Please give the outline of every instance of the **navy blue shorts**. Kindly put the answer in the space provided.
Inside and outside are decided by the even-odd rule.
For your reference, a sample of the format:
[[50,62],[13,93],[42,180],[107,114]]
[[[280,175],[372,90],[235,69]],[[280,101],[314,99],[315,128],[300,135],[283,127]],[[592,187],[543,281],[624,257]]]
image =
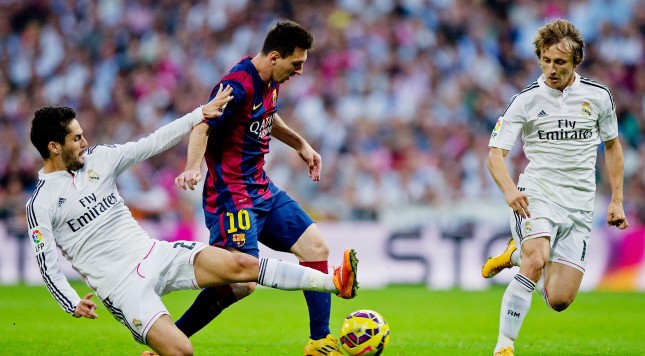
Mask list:
[[258,240],[275,251],[290,252],[291,248],[308,227],[314,222],[295,200],[283,191],[255,206],[235,211],[223,211],[217,214],[205,212],[206,224],[210,231],[209,245],[233,248],[259,258]]

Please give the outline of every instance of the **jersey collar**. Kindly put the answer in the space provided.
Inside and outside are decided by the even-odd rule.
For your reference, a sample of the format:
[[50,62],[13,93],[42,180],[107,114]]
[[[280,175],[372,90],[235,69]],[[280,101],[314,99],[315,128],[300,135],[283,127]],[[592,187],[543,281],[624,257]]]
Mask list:
[[[561,93],[558,89],[554,89],[545,84],[546,77],[543,73],[538,79],[537,82],[540,87],[545,91],[554,95],[558,95]],[[574,71],[574,82],[569,86],[565,88],[564,92],[568,92],[575,91],[580,85],[580,76],[576,73]]]

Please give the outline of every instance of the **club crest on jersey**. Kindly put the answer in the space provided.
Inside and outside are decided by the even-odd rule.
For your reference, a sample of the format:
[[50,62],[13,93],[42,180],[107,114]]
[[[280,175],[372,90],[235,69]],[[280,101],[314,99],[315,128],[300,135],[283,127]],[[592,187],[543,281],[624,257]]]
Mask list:
[[88,169],[88,178],[89,182],[94,183],[98,182],[100,178],[100,175],[94,171],[90,169],[89,171]]
[[133,318],[133,322],[132,322],[134,326],[137,330],[141,330],[142,326],[142,322],[139,320],[135,318],[134,320]]
[[245,244],[246,240],[245,238],[245,234],[233,234],[232,237],[233,242],[239,247],[241,247]]
[[531,233],[533,229],[532,225],[530,221],[526,221],[524,225],[523,224],[523,229],[526,234],[530,234]]
[[581,114],[586,117],[590,117],[592,114],[592,110],[591,106],[589,102],[583,102],[582,105]]
[[277,100],[277,89],[274,88],[273,90],[272,97],[272,101],[274,106],[276,106]]

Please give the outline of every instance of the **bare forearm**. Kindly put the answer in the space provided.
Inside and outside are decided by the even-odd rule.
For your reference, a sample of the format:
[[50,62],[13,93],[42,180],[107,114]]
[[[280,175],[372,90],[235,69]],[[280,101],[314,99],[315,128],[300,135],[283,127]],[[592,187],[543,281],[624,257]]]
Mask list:
[[606,142],[605,159],[612,195],[612,201],[623,204],[623,190],[624,168],[624,161],[622,147],[618,139],[614,139],[614,140]]
[[515,191],[517,188],[510,175],[506,166],[505,161],[505,156],[508,151],[505,152],[501,149],[497,148],[493,148],[489,153],[487,164],[489,170],[491,175],[501,191],[506,195],[509,192]]
[[291,147],[297,150],[306,142],[301,136],[289,127],[286,124],[281,118],[280,116],[276,114],[273,120],[273,126],[271,135],[275,138],[286,144]]
[[207,143],[209,131],[209,127],[207,123],[201,123],[196,125],[191,132],[189,142],[187,155],[186,170],[199,170],[206,150]]

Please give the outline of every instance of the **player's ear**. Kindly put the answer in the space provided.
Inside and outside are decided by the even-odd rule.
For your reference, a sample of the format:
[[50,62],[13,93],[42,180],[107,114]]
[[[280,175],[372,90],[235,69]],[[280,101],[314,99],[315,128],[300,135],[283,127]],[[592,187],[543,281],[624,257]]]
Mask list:
[[52,152],[56,154],[60,154],[61,146],[59,143],[52,141],[50,141],[48,145],[48,149]]
[[270,61],[272,65],[274,65],[276,64],[278,59],[281,57],[279,53],[276,51],[271,51],[268,56]]

